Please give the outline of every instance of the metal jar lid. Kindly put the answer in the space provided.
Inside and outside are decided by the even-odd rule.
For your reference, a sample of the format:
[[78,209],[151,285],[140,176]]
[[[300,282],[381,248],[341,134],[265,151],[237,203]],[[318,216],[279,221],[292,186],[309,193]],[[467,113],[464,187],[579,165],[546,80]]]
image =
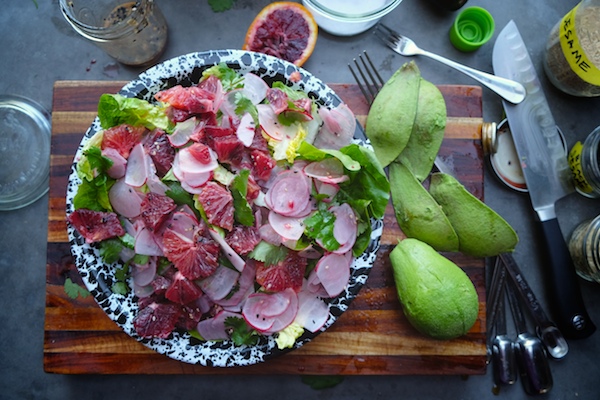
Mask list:
[[[489,161],[495,174],[506,186],[517,191],[524,192],[528,191],[519,159],[513,140],[512,135],[507,119],[505,119],[496,126],[485,124],[482,130],[482,138],[484,150],[489,156]],[[557,127],[559,135],[561,139],[566,158],[567,152],[567,147],[562,131]]]
[[39,104],[27,98],[11,95],[0,95],[0,210],[14,210],[28,205],[39,199],[49,190],[50,141],[51,133],[49,115]]

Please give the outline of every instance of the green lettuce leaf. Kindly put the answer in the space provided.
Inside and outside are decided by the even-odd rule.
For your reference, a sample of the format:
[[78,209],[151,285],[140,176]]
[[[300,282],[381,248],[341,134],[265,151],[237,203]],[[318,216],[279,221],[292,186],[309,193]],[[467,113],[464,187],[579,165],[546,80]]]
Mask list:
[[128,124],[132,126],[143,126],[151,130],[157,128],[163,129],[168,132],[174,129],[165,111],[165,106],[152,104],[144,100],[135,98],[128,98],[118,94],[103,94],[100,98],[98,106],[98,116],[100,120],[101,127],[105,129],[123,124]]

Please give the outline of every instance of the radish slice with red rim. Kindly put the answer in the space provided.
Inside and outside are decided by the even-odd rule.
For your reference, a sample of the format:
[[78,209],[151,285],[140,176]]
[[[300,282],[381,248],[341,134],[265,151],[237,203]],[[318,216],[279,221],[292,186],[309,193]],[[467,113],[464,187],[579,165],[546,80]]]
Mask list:
[[347,181],[349,178],[345,173],[344,167],[341,161],[333,157],[322,160],[309,163],[304,169],[305,174],[320,181],[333,184]]
[[303,218],[289,217],[283,216],[275,212],[271,211],[268,216],[269,223],[273,228],[275,232],[279,234],[283,238],[289,240],[299,240],[303,233],[305,229],[303,221]]
[[237,126],[236,134],[239,140],[243,143],[246,148],[252,145],[256,129],[256,126],[253,118],[250,113],[245,113],[241,119],[238,128]]

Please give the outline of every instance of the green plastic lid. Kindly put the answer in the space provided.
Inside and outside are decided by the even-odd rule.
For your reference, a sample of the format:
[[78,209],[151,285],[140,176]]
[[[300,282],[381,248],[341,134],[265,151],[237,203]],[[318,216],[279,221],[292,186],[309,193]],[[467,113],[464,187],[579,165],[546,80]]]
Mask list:
[[453,45],[459,50],[466,52],[470,52],[476,50],[488,41],[493,35],[495,27],[494,19],[488,11],[480,7],[468,7],[458,14],[449,32],[450,39]]

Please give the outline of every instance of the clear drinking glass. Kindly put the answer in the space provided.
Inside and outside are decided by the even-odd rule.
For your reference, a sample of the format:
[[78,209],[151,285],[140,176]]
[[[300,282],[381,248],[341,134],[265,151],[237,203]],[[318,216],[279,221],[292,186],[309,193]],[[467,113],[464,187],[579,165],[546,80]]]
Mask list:
[[124,64],[135,66],[147,66],[156,62],[164,51],[166,45],[168,33],[167,25],[163,15],[153,0],[138,0],[134,1],[114,0],[60,0],[60,8],[65,18],[78,33],[96,44],[112,57]]

